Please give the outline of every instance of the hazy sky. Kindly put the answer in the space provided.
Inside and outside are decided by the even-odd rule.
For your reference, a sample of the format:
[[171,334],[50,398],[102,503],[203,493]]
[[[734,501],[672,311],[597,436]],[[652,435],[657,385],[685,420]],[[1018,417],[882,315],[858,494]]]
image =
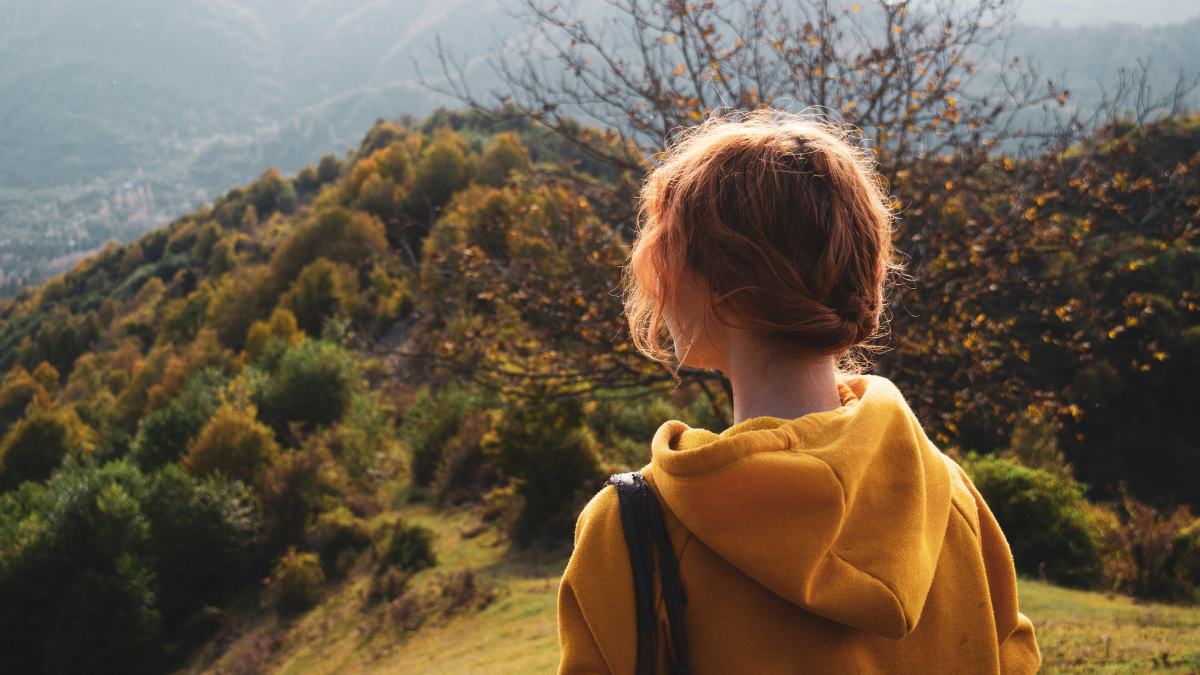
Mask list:
[[1200,15],[1200,0],[1024,0],[1019,12],[1020,20],[1045,25],[1058,22],[1065,26],[1114,22],[1129,22],[1147,25],[1182,22]]

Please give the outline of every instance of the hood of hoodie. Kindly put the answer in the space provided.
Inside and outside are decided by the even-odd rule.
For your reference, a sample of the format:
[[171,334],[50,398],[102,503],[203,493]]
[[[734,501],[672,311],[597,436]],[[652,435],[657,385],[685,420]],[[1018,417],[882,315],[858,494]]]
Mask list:
[[716,434],[673,421],[661,426],[652,443],[652,477],[662,499],[689,530],[709,548],[763,586],[796,605],[828,619],[894,639],[907,635],[917,624],[933,579],[951,508],[951,476],[940,452],[932,445],[896,387],[883,377],[852,377],[839,385],[843,404],[840,408],[795,419],[755,418]]

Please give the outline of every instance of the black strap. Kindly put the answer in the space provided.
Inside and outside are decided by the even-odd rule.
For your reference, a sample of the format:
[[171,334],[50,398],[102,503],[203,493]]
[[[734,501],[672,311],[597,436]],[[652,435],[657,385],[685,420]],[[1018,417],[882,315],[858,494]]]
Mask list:
[[670,641],[674,654],[670,660],[672,675],[690,675],[687,638],[684,617],[684,605],[686,601],[681,585],[675,552],[668,536],[665,523],[654,492],[639,472],[613,475],[608,482],[616,488],[624,531],[634,579],[637,614],[637,675],[654,675],[657,664],[653,581],[654,557],[651,547],[652,540],[659,553],[662,592],[668,616]]

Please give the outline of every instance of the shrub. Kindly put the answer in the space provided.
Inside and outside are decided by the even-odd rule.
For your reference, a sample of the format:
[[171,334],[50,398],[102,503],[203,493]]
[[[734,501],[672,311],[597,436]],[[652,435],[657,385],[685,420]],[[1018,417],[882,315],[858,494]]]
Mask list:
[[29,484],[0,498],[0,624],[0,647],[7,671],[26,673],[146,673],[162,669],[171,637],[208,602],[215,602],[244,576],[257,522],[252,501],[240,485],[198,484],[176,469],[147,476],[125,461],[104,466],[59,472],[45,486]]
[[145,471],[154,470],[164,465],[177,462],[186,452],[190,443],[199,435],[219,406],[219,390],[227,384],[230,378],[214,367],[189,375],[185,389],[165,407],[151,412],[140,421],[131,449],[132,459]]
[[286,631],[279,628],[270,628],[262,627],[254,630],[240,638],[230,646],[218,672],[222,675],[262,675],[268,671],[266,665],[273,654],[281,649]]
[[491,430],[492,418],[486,411],[473,411],[466,416],[457,433],[443,445],[442,456],[431,485],[431,490],[437,503],[455,505],[478,500],[500,481],[500,477],[491,458],[484,452],[482,443]]
[[1096,587],[1102,580],[1101,553],[1091,535],[1094,530],[1083,494],[1085,487],[1071,479],[1042,470],[1028,468],[1009,460],[990,456],[979,457],[971,455],[963,465],[996,518],[1008,540],[1018,572],[1029,575],[1043,575],[1052,582],[1079,587]]
[[442,615],[448,616],[464,609],[481,609],[489,604],[495,598],[495,591],[491,584],[479,582],[473,569],[463,569],[448,573],[439,578],[440,594],[442,605]]
[[250,186],[247,197],[250,204],[263,219],[267,219],[274,210],[291,210],[295,197],[294,192],[289,199],[283,197],[288,184],[284,181],[278,168],[273,167],[264,171],[255,183]]
[[320,336],[322,327],[329,318],[339,315],[353,318],[361,316],[365,308],[365,302],[359,292],[357,274],[353,268],[344,264],[335,264],[322,257],[304,268],[280,300],[281,305],[293,314],[299,327],[312,337]]
[[0,491],[13,489],[25,481],[42,481],[49,477],[68,455],[78,455],[91,451],[95,438],[95,432],[81,421],[72,408],[54,408],[43,392],[41,400],[35,399],[30,405],[26,417],[11,426],[0,445]]
[[[161,382],[166,367],[172,355],[172,349],[166,345],[152,348],[145,358],[141,358],[141,351],[135,340],[129,339],[113,355],[110,374],[115,380],[109,382],[110,386],[121,384],[117,398],[114,423],[131,432],[136,431],[138,421],[146,412],[149,391]],[[130,376],[127,380],[119,375],[118,371],[128,372]]]
[[313,606],[319,600],[321,588],[325,582],[325,576],[317,555],[313,553],[297,553],[294,547],[290,547],[285,555],[278,560],[268,580],[263,604],[281,613],[293,613],[303,611]]
[[441,463],[445,444],[457,435],[464,420],[471,411],[481,409],[485,403],[482,398],[452,383],[444,389],[432,395],[427,391],[422,391],[413,405],[406,410],[401,425],[401,435],[411,453],[411,467],[414,483],[420,486],[429,485]]
[[392,601],[387,608],[387,614],[394,625],[402,630],[417,630],[426,619],[426,605],[419,594],[414,591],[408,591]]
[[215,331],[205,328],[200,331],[192,343],[174,351],[168,358],[163,370],[160,381],[146,390],[146,406],[151,410],[161,408],[186,387],[188,379],[192,374],[205,369],[210,369],[232,374],[241,370],[241,365],[231,350],[223,348],[217,341]]
[[505,132],[498,135],[494,144],[483,156],[480,163],[479,179],[488,185],[501,186],[506,183],[513,172],[528,173],[532,171],[532,163],[528,151],[520,141],[516,134]]
[[385,521],[378,526],[374,538],[374,547],[378,566],[383,567],[394,565],[411,572],[436,565],[436,557],[432,549],[433,533],[425,527],[412,524],[402,517],[393,519]]
[[536,543],[554,547],[569,543],[577,513],[604,481],[596,458],[595,443],[584,424],[583,406],[577,399],[531,407],[512,406],[504,410],[483,443],[484,450],[493,460],[498,470],[512,481],[517,512],[510,517],[510,534],[520,547]]
[[88,350],[92,342],[98,339],[103,330],[97,314],[92,312],[82,316],[74,316],[67,307],[58,307],[50,318],[39,328],[35,338],[29,343],[18,350],[17,360],[28,370],[33,370],[43,361],[47,361],[60,372],[69,372],[76,358]]
[[330,183],[336,181],[340,174],[342,166],[341,162],[335,154],[326,154],[320,159],[317,171],[317,180],[321,183]]
[[365,598],[368,603],[372,603],[380,601],[391,602],[402,596],[405,592],[412,575],[398,566],[393,565],[372,576],[369,580]]
[[1009,448],[1002,453],[1002,457],[1013,459],[1024,466],[1049,472],[1064,478],[1069,478],[1072,473],[1072,467],[1066,463],[1063,453],[1059,451],[1053,422],[1049,420],[1027,412],[1018,419],[1011,436]]
[[193,340],[203,326],[213,294],[210,283],[205,282],[197,289],[189,294],[185,300],[178,300],[174,310],[167,314],[157,339],[160,344],[171,343],[181,345]]
[[369,293],[374,315],[382,326],[411,314],[414,307],[415,302],[407,280],[390,276],[387,271],[380,267],[376,267],[370,274],[370,285]]
[[372,538],[370,530],[366,522],[356,516],[346,506],[340,506],[330,511],[322,513],[305,528],[307,542],[318,552],[325,566],[332,566],[340,554],[348,550],[361,550],[371,543]]
[[179,465],[186,471],[195,477],[210,477],[218,474],[261,487],[264,479],[263,472],[279,453],[272,429],[257,421],[254,406],[240,407],[226,404],[218,408],[201,432],[189,446],[186,455]]
[[332,511],[344,503],[348,490],[348,482],[344,472],[327,448],[316,439],[312,439],[300,450],[280,453],[265,473],[260,495],[266,520],[264,528],[269,549],[279,551],[284,544],[300,540],[304,535],[305,527],[325,511]]
[[[358,189],[355,204],[356,209],[371,213],[386,221],[390,220],[398,216],[397,209],[397,196],[400,191],[395,182],[377,173],[371,173],[362,183]],[[357,167],[354,173],[358,172]]]
[[601,458],[604,462],[605,473],[610,474],[639,469],[648,462],[650,441],[660,426],[668,420],[686,418],[689,411],[681,411],[661,396],[648,395],[640,398],[608,397],[597,398],[587,416],[587,423],[601,445]]
[[305,338],[304,333],[299,329],[295,315],[290,311],[278,306],[267,321],[258,321],[253,323],[248,331],[244,349],[248,361],[252,363],[257,361],[268,351],[268,345],[273,339],[282,342],[285,348],[295,346],[303,342]]
[[6,374],[0,387],[0,434],[9,425],[21,417],[37,392],[44,389],[41,383],[36,379],[22,366],[16,365]]
[[437,213],[450,199],[452,195],[466,187],[475,172],[474,160],[468,156],[465,141],[449,127],[435,130],[433,140],[424,150],[413,171],[412,181],[406,207],[410,214],[421,221],[432,223]]
[[363,392],[354,396],[346,413],[330,439],[330,447],[338,461],[346,470],[348,475],[362,486],[368,484],[373,477],[381,477],[380,467],[385,461],[398,460],[399,450],[394,428],[389,422],[387,411],[371,393]]
[[291,235],[275,250],[270,263],[274,287],[280,290],[289,286],[302,269],[322,256],[332,262],[359,266],[379,253],[387,250],[384,224],[375,216],[361,212],[354,213],[342,207],[314,208],[313,214],[297,226]]
[[241,265],[232,273],[224,277],[214,288],[208,310],[207,324],[214,329],[221,344],[236,350],[242,348],[249,328],[256,319],[265,315],[274,301],[270,286],[269,270],[263,265]]
[[282,357],[277,366],[256,396],[262,418],[280,427],[290,422],[299,422],[306,425],[328,426],[341,419],[363,380],[350,353],[341,345],[323,340],[311,340],[290,349]]
[[176,466],[168,466],[148,475],[148,494],[143,503],[151,523],[152,547],[156,580],[157,606],[166,627],[182,626],[191,617],[208,606],[217,606],[224,602],[235,584],[245,579],[255,551],[260,517],[257,501],[248,487],[241,483],[221,480],[197,482]]
[[1200,602],[1200,519],[1192,515],[1188,506],[1178,506],[1167,516],[1127,495],[1122,502],[1124,522],[1108,542],[1126,553],[1132,563],[1129,573],[1113,580],[1115,589],[1140,598],[1173,602]]

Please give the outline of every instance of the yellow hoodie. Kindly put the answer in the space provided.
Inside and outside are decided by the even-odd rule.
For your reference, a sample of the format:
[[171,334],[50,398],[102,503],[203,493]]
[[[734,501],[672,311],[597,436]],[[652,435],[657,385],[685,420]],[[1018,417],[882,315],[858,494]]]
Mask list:
[[[1015,574],[1010,550],[993,516],[963,471],[930,443],[897,389],[886,379],[868,376],[849,379],[840,386],[843,407],[790,420],[753,418],[718,435],[673,421],[662,426],[653,439],[651,464],[642,472],[658,496],[676,554],[687,603],[685,613],[693,674],[811,673],[1034,674],[1041,663],[1030,621],[1018,612]],[[578,519],[574,551],[558,593],[562,674],[634,675],[637,638],[632,575],[614,488],[606,487],[589,504]],[[659,673],[668,673],[665,605],[656,589]]]

